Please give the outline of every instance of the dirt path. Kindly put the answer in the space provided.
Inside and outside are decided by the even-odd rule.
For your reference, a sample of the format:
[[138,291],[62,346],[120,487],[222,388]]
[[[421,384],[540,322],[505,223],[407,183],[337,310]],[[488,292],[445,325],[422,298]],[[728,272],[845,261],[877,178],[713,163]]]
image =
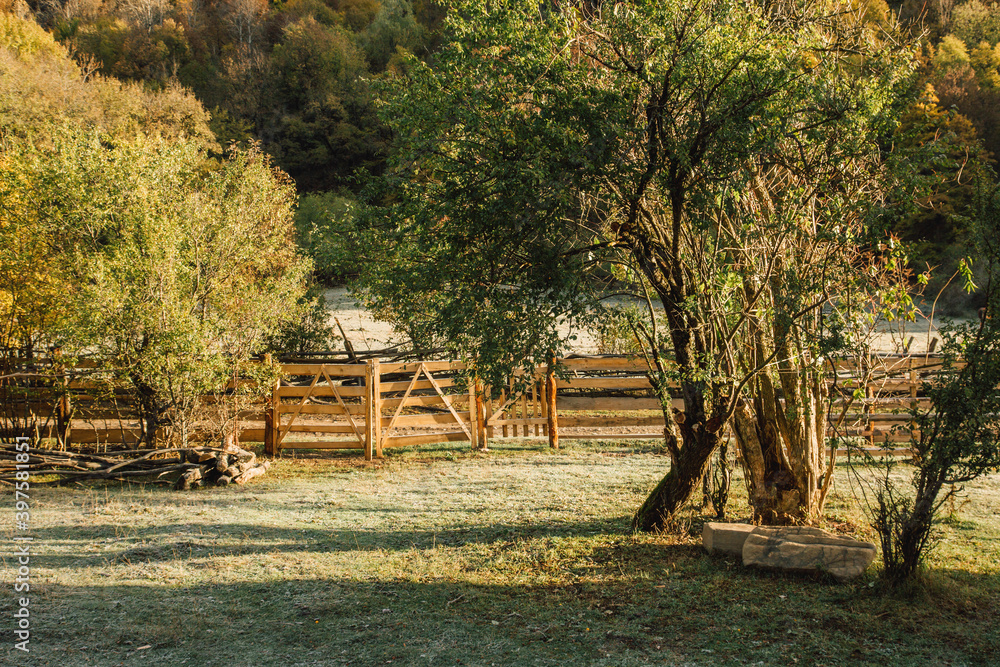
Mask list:
[[[325,295],[331,314],[331,324],[334,317],[338,319],[356,349],[361,350],[383,349],[397,343],[404,341],[405,337],[395,332],[390,324],[377,320],[359,304],[344,286],[326,290]],[[929,342],[940,337],[939,329],[942,324],[941,319],[936,317],[933,325],[929,327],[927,318],[919,317],[916,322],[881,325],[876,347],[883,352],[899,352],[912,335],[914,340],[909,348],[911,352],[922,353],[927,351]],[[574,333],[577,337],[571,352],[582,354],[598,354],[597,340],[589,331],[576,330],[571,332],[569,326],[563,326],[560,332],[564,337]]]

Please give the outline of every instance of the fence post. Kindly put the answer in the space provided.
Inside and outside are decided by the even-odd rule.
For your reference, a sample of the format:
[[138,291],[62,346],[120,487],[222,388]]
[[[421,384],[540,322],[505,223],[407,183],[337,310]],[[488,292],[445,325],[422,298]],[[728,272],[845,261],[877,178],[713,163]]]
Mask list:
[[548,366],[546,370],[546,385],[545,398],[547,402],[547,420],[549,444],[552,449],[559,449],[558,424],[556,402],[556,396],[557,390],[555,373],[556,359],[554,354],[550,354]]
[[72,407],[70,402],[68,380],[65,367],[62,361],[61,348],[57,347],[53,351],[53,356],[55,363],[54,369],[60,385],[60,396],[56,406],[56,419],[57,439],[61,448],[65,450],[70,445],[71,431]]
[[[280,387],[280,377],[272,385],[265,412],[264,453],[269,456],[275,456],[277,453],[277,436],[280,424],[280,414],[279,410],[280,398],[278,391]],[[266,353],[264,357],[264,363],[269,366],[273,364],[271,353]]]
[[480,451],[488,451],[488,446],[484,394],[484,388],[478,377],[475,381],[475,395],[474,399],[475,421],[473,426],[476,432],[476,438]]
[[365,396],[366,410],[365,414],[366,432],[364,451],[364,458],[368,461],[374,460],[375,452],[379,449],[378,436],[380,427],[379,390],[376,386],[376,375],[378,360],[370,359],[366,362],[365,377],[366,392]]
[[474,376],[469,378],[468,394],[469,402],[469,424],[470,446],[473,451],[479,449],[479,437],[477,399],[478,379]]

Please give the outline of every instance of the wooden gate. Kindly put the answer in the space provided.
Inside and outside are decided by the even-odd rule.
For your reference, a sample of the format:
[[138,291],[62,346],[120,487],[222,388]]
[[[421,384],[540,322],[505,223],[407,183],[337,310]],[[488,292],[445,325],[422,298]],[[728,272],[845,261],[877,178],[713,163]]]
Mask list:
[[[265,451],[271,455],[283,449],[363,449],[366,459],[371,459],[375,438],[369,413],[374,402],[372,394],[375,384],[372,364],[289,364],[282,367],[283,376],[292,378],[288,381],[279,381],[272,390],[271,403],[266,426]],[[302,433],[322,436],[321,440],[299,440],[288,435]],[[331,435],[347,435],[331,439]]]
[[[363,364],[287,364],[282,367],[283,379],[273,387],[266,429],[265,451],[272,454],[284,449],[362,449],[367,460],[380,455],[384,447],[398,447],[446,441],[468,441],[473,448],[486,441],[481,428],[482,418],[477,419],[477,398],[474,387],[456,394],[454,388],[467,384],[458,377],[465,365],[457,362],[382,363],[374,359]],[[321,439],[300,440],[298,434],[319,435]]]
[[380,455],[383,447],[397,447],[449,441],[468,441],[473,449],[485,444],[485,438],[482,434],[481,398],[477,395],[475,384],[467,382],[460,374],[467,368],[461,362],[446,361],[376,364],[379,381],[376,406],[372,414],[378,417],[380,426],[376,446],[376,455]]

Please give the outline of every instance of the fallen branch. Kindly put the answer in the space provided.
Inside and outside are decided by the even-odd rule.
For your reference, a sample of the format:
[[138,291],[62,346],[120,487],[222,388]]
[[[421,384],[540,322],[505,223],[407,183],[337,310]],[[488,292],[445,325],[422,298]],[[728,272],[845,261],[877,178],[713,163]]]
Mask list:
[[[28,455],[27,466],[32,477],[54,477],[44,481],[33,481],[34,485],[64,485],[89,481],[132,481],[150,477],[150,483],[173,484],[175,488],[185,490],[210,484],[225,485],[231,483],[242,484],[265,473],[270,468],[270,462],[258,463],[254,452],[236,448],[194,447],[184,448],[131,450],[124,449],[108,453],[103,456],[76,452],[33,449]],[[24,458],[24,452],[16,452],[14,444],[0,445],[0,483],[9,484],[16,480],[18,471],[23,474],[25,461],[16,459],[18,455]]]

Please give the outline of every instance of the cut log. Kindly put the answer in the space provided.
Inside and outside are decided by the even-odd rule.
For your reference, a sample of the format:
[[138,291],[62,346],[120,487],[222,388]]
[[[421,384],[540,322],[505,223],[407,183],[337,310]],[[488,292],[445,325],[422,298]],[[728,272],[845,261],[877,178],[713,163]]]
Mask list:
[[262,464],[255,467],[250,468],[233,479],[233,483],[239,484],[243,484],[253,478],[264,474],[269,469],[270,465],[270,461],[264,461]]
[[195,484],[200,482],[204,473],[201,468],[194,468],[182,474],[178,479],[175,488],[179,490],[188,490],[192,488],[196,488]]
[[241,464],[245,464],[252,467],[256,462],[256,457],[255,453],[241,449],[230,457],[230,462],[238,462]]

